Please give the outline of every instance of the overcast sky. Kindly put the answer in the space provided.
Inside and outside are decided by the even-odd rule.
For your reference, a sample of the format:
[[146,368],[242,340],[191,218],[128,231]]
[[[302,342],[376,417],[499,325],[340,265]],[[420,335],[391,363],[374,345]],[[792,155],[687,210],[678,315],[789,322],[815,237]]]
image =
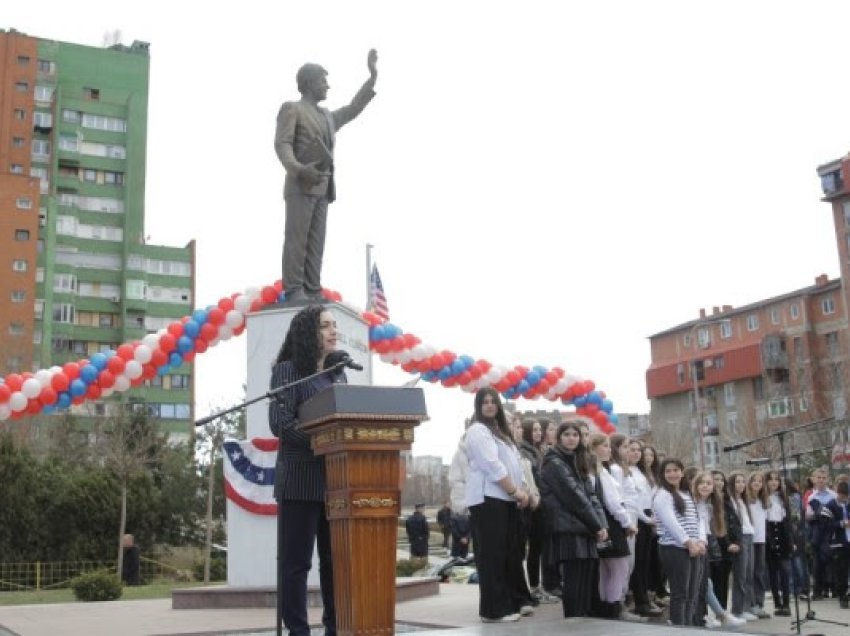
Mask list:
[[[297,98],[294,73],[306,60],[323,64],[329,71],[331,109],[347,103],[367,76],[366,53],[371,46],[379,49],[378,95],[362,115],[338,134],[336,155],[338,200],[331,208],[322,282],[361,307],[366,296],[365,243],[373,243],[394,323],[436,347],[506,365],[558,365],[605,390],[619,412],[648,412],[644,374],[650,362],[648,335],[697,317],[699,308],[725,304],[738,306],[813,284],[816,274],[839,275],[830,207],[822,202],[815,167],[850,152],[850,85],[844,81],[850,6],[843,2],[492,2],[268,2],[184,2],[164,4],[44,0],[4,4],[3,26],[38,36],[100,47],[105,33],[120,29],[125,45],[137,39],[152,44],[146,215],[150,243],[172,245],[197,240],[197,307],[279,278],[283,222],[282,171],[273,149],[275,118],[281,101]],[[197,358],[197,415],[240,399],[245,373],[245,337],[226,342]],[[429,385],[425,390],[432,419],[418,430],[414,453],[450,456],[473,400],[465,392]],[[398,385],[410,376],[375,359],[375,382]],[[550,408],[540,401],[519,408]]]

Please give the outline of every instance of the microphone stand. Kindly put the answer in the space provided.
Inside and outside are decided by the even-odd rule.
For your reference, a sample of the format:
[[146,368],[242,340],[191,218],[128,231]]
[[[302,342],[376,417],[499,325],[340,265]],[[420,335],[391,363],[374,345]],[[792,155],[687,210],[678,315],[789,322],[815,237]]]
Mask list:
[[[826,418],[818,420],[775,432],[743,442],[724,447],[723,452],[729,452],[744,448],[758,442],[776,437],[779,442],[783,481],[787,476],[788,472],[785,448],[785,437],[790,433],[832,421],[835,418]],[[800,618],[799,594],[794,593],[794,603],[796,620],[792,620],[791,629],[795,628],[798,636],[801,632],[801,625],[808,621],[816,621],[843,626],[849,626],[845,623],[816,618],[815,611],[811,609],[811,594],[807,594],[807,610],[804,618]],[[805,524],[805,512],[803,508],[801,493],[801,521]],[[798,453],[797,456],[810,453],[820,449],[814,449],[805,453]],[[786,510],[786,514],[790,515],[790,510]],[[789,589],[791,585],[789,580]],[[789,573],[793,576],[793,572]]]
[[[279,399],[283,391],[290,389],[324,374],[334,373],[342,369],[349,364],[349,359],[344,359],[315,373],[268,391],[254,398],[241,402],[230,408],[214,413],[195,422],[196,427],[205,425],[229,413],[244,409],[250,405],[265,399]],[[282,597],[283,591],[282,580],[283,576],[282,559],[283,536],[281,519],[282,515],[282,507],[278,500],[276,539],[277,537],[276,572],[276,636],[282,636]],[[282,430],[278,431],[278,454],[282,444]]]

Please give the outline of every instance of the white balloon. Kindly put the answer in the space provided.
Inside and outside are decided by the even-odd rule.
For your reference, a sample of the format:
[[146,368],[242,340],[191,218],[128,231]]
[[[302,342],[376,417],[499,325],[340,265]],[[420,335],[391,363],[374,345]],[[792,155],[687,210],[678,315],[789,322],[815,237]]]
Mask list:
[[25,397],[29,398],[36,398],[40,394],[42,387],[41,383],[35,377],[26,379],[23,383],[21,391]]
[[142,363],[134,359],[126,362],[124,372],[125,375],[132,380],[137,378],[142,375],[143,371]]
[[145,344],[141,344],[136,348],[134,352],[134,356],[135,360],[142,364],[146,364],[150,361],[152,354],[152,350],[149,346]]
[[235,309],[244,314],[248,313],[251,305],[252,299],[245,295],[240,295],[235,299],[234,304]]
[[159,344],[160,337],[157,333],[148,334],[142,338],[142,343],[148,347],[152,350],[158,348]]
[[6,404],[0,404],[0,421],[5,421],[11,417],[12,411],[10,407]]
[[411,354],[413,359],[417,361],[420,361],[426,358],[427,356],[426,346],[421,343],[414,346],[411,350]]
[[248,287],[245,291],[245,295],[251,300],[253,300],[259,297],[261,293],[260,287]]
[[567,389],[568,385],[566,378],[561,378],[555,383],[554,388],[556,394],[561,394]]
[[398,359],[400,363],[405,364],[411,361],[412,357],[411,351],[407,349],[400,351],[398,355]]
[[9,406],[13,412],[19,412],[25,410],[27,406],[28,402],[27,396],[23,393],[19,391],[15,391],[10,397],[8,402]]
[[219,326],[219,332],[217,340],[226,341],[230,339],[232,335],[232,330],[227,324]]
[[114,391],[120,392],[124,392],[130,388],[130,381],[125,374],[121,374],[116,376],[114,385],[113,386]]
[[62,367],[58,366],[54,366],[50,367],[49,371],[51,375],[55,375],[63,371]]
[[52,377],[51,371],[44,369],[37,371],[34,378],[38,380],[41,387],[42,388],[50,386]]
[[244,323],[244,313],[234,309],[229,311],[228,311],[225,317],[225,324],[232,329],[236,329]]
[[113,387],[104,388],[101,393],[101,397],[105,398],[111,396],[114,391],[114,384]]

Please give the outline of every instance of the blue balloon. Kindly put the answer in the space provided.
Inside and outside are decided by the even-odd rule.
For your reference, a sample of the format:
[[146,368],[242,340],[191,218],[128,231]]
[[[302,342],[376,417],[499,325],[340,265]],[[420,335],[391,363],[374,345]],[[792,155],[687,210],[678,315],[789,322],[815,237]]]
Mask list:
[[529,386],[534,386],[540,382],[541,376],[537,371],[531,370],[533,371],[529,371],[525,379]]
[[196,309],[192,315],[192,319],[200,325],[202,325],[207,322],[208,316],[208,312],[203,309]]
[[183,362],[183,358],[181,354],[177,352],[173,352],[169,354],[169,362],[168,364],[172,367],[179,367]]
[[439,370],[437,377],[441,380],[445,380],[453,375],[451,366],[447,365]]
[[587,397],[588,402],[596,405],[601,406],[603,398],[599,394],[597,391],[591,391]]
[[383,325],[374,325],[370,330],[370,339],[373,341],[379,341],[387,338],[386,331]]
[[197,322],[193,320],[188,320],[184,325],[184,334],[190,338],[195,339],[198,335],[200,330],[200,326]]
[[86,384],[90,384],[97,380],[98,374],[98,369],[95,365],[91,364],[86,364],[80,371],[80,379]]
[[283,303],[285,301],[286,295],[285,291],[281,291],[278,295],[278,301],[279,303]]
[[75,378],[71,383],[69,388],[71,397],[78,397],[83,395],[86,393],[87,389],[86,383],[80,378]]
[[170,365],[166,364],[159,367],[158,367],[157,371],[157,375],[162,376],[168,374],[170,370]]
[[601,409],[605,412],[610,414],[612,412],[613,408],[613,403],[612,401],[608,399],[604,399],[601,405]]
[[537,365],[533,367],[533,371],[537,372],[541,377],[546,375],[545,374],[549,371],[548,370],[547,368],[540,365]]
[[101,353],[103,353],[106,356],[107,360],[117,355],[117,351],[110,349],[109,349]]
[[179,338],[177,342],[177,351],[182,354],[188,352],[192,350],[194,346],[193,340],[189,337],[184,335]]
[[616,425],[618,422],[618,418],[617,414],[610,414],[608,419],[610,423]]
[[72,402],[71,397],[68,392],[60,392],[58,395],[56,406],[61,409],[65,409],[69,407]]
[[573,404],[578,408],[585,407],[588,401],[587,397],[583,396],[579,396],[581,397],[577,397],[573,400]]
[[42,409],[42,413],[47,414],[51,414],[55,412],[57,408],[56,405],[45,405]]
[[453,375],[457,375],[465,371],[466,367],[463,361],[458,358],[454,360],[451,364],[451,370]]
[[465,355],[461,355],[459,358],[463,363],[465,366],[464,370],[469,369],[475,362],[475,361],[471,356]]
[[99,371],[103,370],[106,366],[107,358],[103,353],[98,352],[91,356],[90,363]]
[[519,383],[516,388],[516,392],[520,394],[522,394],[526,392],[530,389],[530,385],[527,381],[523,379]]

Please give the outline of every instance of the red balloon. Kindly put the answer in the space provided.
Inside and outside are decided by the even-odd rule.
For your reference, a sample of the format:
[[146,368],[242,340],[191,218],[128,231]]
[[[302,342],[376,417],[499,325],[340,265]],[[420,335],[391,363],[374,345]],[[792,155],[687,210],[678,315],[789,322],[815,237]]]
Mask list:
[[520,374],[515,370],[511,370],[506,373],[505,378],[510,384],[511,386],[515,385],[519,383],[521,379]]
[[391,348],[392,344],[391,340],[387,339],[382,340],[378,341],[374,344],[374,350],[381,354],[384,354],[389,352]]
[[182,354],[183,359],[184,363],[193,361],[197,353],[193,350],[191,350],[187,352]]
[[421,373],[425,373],[431,370],[431,366],[430,359],[427,358],[416,362],[416,370]]
[[195,353],[204,353],[208,348],[208,342],[203,339],[199,338],[195,342],[194,347]]
[[171,322],[167,328],[167,332],[172,335],[176,339],[183,335],[183,324],[179,322]]
[[129,344],[122,344],[116,349],[117,356],[126,362],[132,360],[134,357],[134,347]]
[[166,333],[161,336],[159,340],[159,348],[166,353],[172,352],[176,347],[176,338],[172,335],[170,333]]
[[559,378],[558,374],[553,370],[551,370],[546,373],[544,377],[548,382],[550,386],[556,384]]
[[472,379],[476,380],[481,377],[482,373],[481,368],[477,364],[473,364],[468,370]]
[[199,334],[202,339],[208,342],[213,340],[217,337],[218,333],[218,328],[214,325],[208,322],[201,326]]
[[218,307],[214,307],[208,311],[207,318],[207,323],[217,326],[224,324],[226,315],[224,310]]
[[265,304],[272,304],[276,302],[278,295],[278,291],[274,287],[270,286],[262,287],[261,293],[261,297]]
[[456,354],[452,352],[447,350],[442,350],[444,351],[440,352],[443,357],[445,363],[444,366],[450,364],[457,358]]
[[441,380],[441,384],[446,388],[450,388],[454,387],[457,383],[457,378],[453,376],[446,379]]
[[[218,307],[222,312],[226,312],[234,309],[234,299],[226,297],[219,300]],[[209,311],[212,312],[216,308],[214,308]],[[209,319],[209,312],[208,313],[208,321]]]
[[243,321],[242,324],[238,327],[232,330],[232,335],[235,336],[239,336],[245,331],[247,322]]
[[394,352],[400,352],[405,348],[405,344],[403,336],[399,336],[390,340],[390,350]]
[[457,376],[457,384],[462,385],[466,385],[470,383],[473,379],[471,374],[468,369]]
[[99,373],[98,378],[98,384],[103,388],[111,388],[115,383],[115,376],[110,370],[106,369]]
[[77,405],[83,404],[82,403],[86,400],[85,396],[78,396],[72,398],[72,404]]
[[492,368],[492,364],[488,361],[484,359],[481,359],[476,362],[476,366],[477,366],[481,369],[482,373],[486,373]]
[[130,386],[133,387],[137,387],[141,385],[142,385],[145,380],[144,375],[142,375],[138,377],[131,380],[130,381]]
[[5,380],[5,384],[11,392],[15,392],[20,391],[24,380],[22,376],[18,374],[12,373],[7,376]]
[[121,358],[117,356],[112,356],[107,362],[107,367],[110,372],[114,375],[118,375],[124,372],[125,366],[125,361]]
[[[411,373],[415,371],[417,367],[417,363],[414,361],[410,361],[401,364],[401,368],[406,372]],[[0,399],[0,402],[2,402],[2,399]]]
[[503,378],[496,383],[492,385],[497,391],[501,393],[507,390],[511,385],[511,384],[507,378]]
[[51,381],[51,386],[55,391],[60,392],[67,391],[70,385],[70,381],[67,376],[64,372],[59,372],[52,376]]
[[39,401],[44,405],[50,405],[55,404],[58,398],[57,392],[51,387],[44,387],[40,393],[39,397]]
[[603,411],[598,411],[593,417],[595,423],[601,428],[605,426],[608,422],[608,418],[607,414]]
[[529,370],[526,366],[518,365],[513,368],[521,375],[519,376],[523,377],[523,378],[528,375]]
[[405,348],[412,348],[420,343],[420,339],[414,335],[410,333],[406,333],[401,336],[404,342]]
[[255,298],[251,303],[249,308],[249,312],[253,313],[259,311],[265,304],[261,298]]
[[583,408],[588,416],[595,417],[600,411],[599,406],[593,403],[589,403]]
[[143,365],[143,372],[142,377],[145,379],[151,379],[157,376],[157,367],[150,363],[146,363],[148,364]]
[[594,381],[588,380],[584,381],[585,393],[589,393],[595,389],[595,385]]
[[279,279],[274,282],[273,286],[275,290],[279,293],[284,290],[283,289],[283,284],[281,279]]
[[154,367],[159,367],[165,365],[168,361],[168,355],[161,349],[158,348],[153,350],[150,362]]
[[0,384],[0,404],[7,402],[10,397],[12,392],[6,384]]
[[438,353],[433,355],[430,359],[430,370],[437,371],[442,368],[445,364],[444,360],[441,354]]
[[39,399],[31,399],[28,403],[26,410],[26,412],[33,415],[37,414],[41,412],[43,408],[43,406]]
[[86,393],[86,396],[90,399],[98,399],[101,395],[102,391],[100,386],[95,383],[93,383],[88,386]]
[[550,384],[547,378],[542,378],[535,387],[535,388],[541,395],[545,394],[550,388]]

